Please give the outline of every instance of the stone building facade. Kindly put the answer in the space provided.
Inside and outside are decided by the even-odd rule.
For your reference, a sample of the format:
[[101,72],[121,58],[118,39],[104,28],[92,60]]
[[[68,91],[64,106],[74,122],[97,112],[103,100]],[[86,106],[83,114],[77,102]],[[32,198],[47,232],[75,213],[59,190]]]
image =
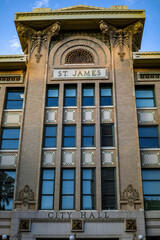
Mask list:
[[159,128],[160,106],[160,52],[139,52],[144,25],[145,17],[145,10],[130,10],[125,6],[113,6],[108,9],[81,5],[72,7],[53,10],[46,8],[34,9],[33,12],[15,14],[15,23],[24,55],[16,55],[0,56],[0,117],[1,131],[0,154],[0,236],[6,235],[12,239],[68,239],[72,235],[78,239],[139,239],[158,240],[160,235],[160,161]]

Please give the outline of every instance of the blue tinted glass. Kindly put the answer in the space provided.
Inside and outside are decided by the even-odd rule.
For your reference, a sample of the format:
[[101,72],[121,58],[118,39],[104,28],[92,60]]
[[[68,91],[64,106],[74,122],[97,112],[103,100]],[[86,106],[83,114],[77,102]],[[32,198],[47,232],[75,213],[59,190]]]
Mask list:
[[65,89],[65,96],[68,97],[76,97],[76,89]]
[[102,88],[101,90],[101,94],[102,98],[104,96],[112,96],[111,88]]
[[67,209],[65,210],[70,209],[74,209],[74,197],[72,196],[63,196],[62,199],[62,209],[64,210]]
[[139,127],[139,137],[157,137],[157,127]]
[[64,105],[67,106],[76,106],[76,98],[72,97],[73,98],[69,97],[67,98],[65,98]]
[[24,96],[24,92],[22,91],[18,92],[8,92],[7,99],[10,100],[23,100]]
[[58,98],[48,98],[47,101],[47,105],[48,107],[53,106],[58,106]]
[[83,170],[83,179],[92,179],[92,170],[90,169],[85,169],[87,170]]
[[41,209],[53,209],[53,196],[42,196],[41,203]]
[[139,140],[140,144],[140,148],[158,148],[159,146],[158,139],[156,138],[145,138],[147,139],[143,138],[140,138]]
[[94,126],[83,126],[83,136],[94,136]]
[[[160,200],[160,196],[145,196],[144,199],[147,200]],[[157,210],[158,210],[158,209],[157,208]]]
[[1,198],[3,199],[0,199],[0,210],[12,210],[13,204],[13,198],[11,198],[7,197],[7,202],[6,199]]
[[9,129],[10,128],[6,129],[3,129],[3,131],[2,138],[7,139],[16,139],[14,138],[19,139],[19,137],[20,129],[11,129],[13,128]]
[[91,194],[92,193],[91,188],[91,181],[85,181],[87,180],[83,181],[83,194]]
[[10,177],[14,179],[15,179],[16,173],[15,171],[5,171],[5,172],[8,176],[6,177]]
[[83,97],[82,101],[82,105],[85,106],[94,106],[94,97]]
[[159,194],[160,196],[160,181],[146,181],[148,182],[143,182],[143,192],[146,196],[148,194],[150,195],[155,194]]
[[75,126],[64,126],[64,136],[75,136]]
[[76,146],[75,143],[75,137],[64,137],[63,142],[63,147],[75,147]]
[[49,126],[45,128],[46,130],[45,134],[47,135],[45,136],[56,136],[56,130],[57,130],[56,126],[52,126],[52,127]]
[[91,88],[87,88],[85,89],[84,87],[83,92],[83,96],[85,97],[90,96],[88,97],[93,97],[94,95],[94,89],[92,86]]
[[54,170],[43,170],[43,179],[49,179],[53,180],[54,178]]
[[74,170],[72,169],[66,169],[68,170],[63,170],[63,179],[74,179]]
[[153,90],[148,90],[150,89],[146,90],[148,89],[144,90],[136,90],[136,97],[139,98],[153,98]]
[[153,170],[142,170],[142,176],[143,180],[160,180],[160,170],[159,169],[155,169]]
[[58,89],[49,89],[48,92],[48,97],[58,97]]
[[112,97],[101,97],[101,106],[108,106],[112,105]]
[[83,137],[82,142],[82,146],[85,147],[93,147],[94,145],[94,137]]
[[23,105],[23,101],[7,101],[6,105],[6,109],[22,109]]
[[83,209],[92,209],[92,196],[83,196]]
[[155,106],[154,101],[153,99],[136,99],[136,105],[138,108],[143,107],[141,108],[146,107],[154,107]]
[[2,140],[1,147],[1,149],[18,149],[19,144],[19,140]]
[[43,181],[42,186],[42,194],[53,194],[54,192],[54,182],[52,181]]
[[74,194],[74,181],[63,181],[62,188],[62,194]]
[[44,147],[56,147],[56,138],[54,137],[48,137],[50,138],[45,138],[44,143]]

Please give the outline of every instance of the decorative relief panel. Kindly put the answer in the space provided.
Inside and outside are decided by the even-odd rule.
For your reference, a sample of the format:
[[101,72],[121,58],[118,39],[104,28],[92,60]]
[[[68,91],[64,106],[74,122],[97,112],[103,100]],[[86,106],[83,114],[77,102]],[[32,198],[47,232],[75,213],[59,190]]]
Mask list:
[[23,75],[15,74],[13,75],[0,75],[0,83],[23,83]]
[[114,163],[113,156],[113,152],[109,151],[102,151],[102,165],[113,165]]
[[74,165],[75,153],[76,152],[68,151],[64,151],[63,154],[62,165],[67,166],[69,166]]
[[57,110],[50,110],[48,111],[47,109],[46,114],[46,123],[53,123],[57,121]]
[[138,119],[139,123],[155,123],[156,122],[155,117],[155,112],[153,111],[138,111]]
[[13,113],[15,112],[4,112],[3,123],[3,125],[9,125],[7,126],[12,125],[20,125],[21,121],[21,113],[19,112]]
[[150,153],[148,152],[144,153],[145,152],[141,153],[142,166],[159,166],[160,164],[160,157],[159,153],[155,152],[157,153]]
[[0,167],[14,167],[16,166],[17,158],[18,154],[16,153],[0,153]]
[[140,81],[152,81],[150,80],[156,81],[154,80],[158,81],[159,80],[160,82],[160,72],[138,72],[137,75],[137,80]]
[[64,122],[67,122],[65,123],[70,122],[72,122],[70,123],[75,122],[75,110],[65,110],[64,113]]
[[108,109],[102,109],[101,112],[101,121],[104,122],[108,122],[112,121],[112,110]]
[[43,152],[42,161],[42,166],[54,166],[55,162],[55,152],[53,151],[45,151]]
[[93,122],[94,120],[94,110],[83,110],[83,122]]
[[94,152],[90,151],[83,151],[82,154],[82,164],[87,166],[88,165],[94,165]]

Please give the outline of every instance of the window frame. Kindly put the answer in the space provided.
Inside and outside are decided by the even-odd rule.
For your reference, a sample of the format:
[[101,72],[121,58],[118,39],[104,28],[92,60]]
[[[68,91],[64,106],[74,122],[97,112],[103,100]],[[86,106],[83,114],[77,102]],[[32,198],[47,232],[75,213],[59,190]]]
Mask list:
[[[44,126],[43,142],[43,148],[56,148],[57,146],[57,125],[52,125],[54,124],[50,125],[52,124],[48,124]],[[54,137],[54,135],[48,136],[46,136],[46,128],[52,128],[52,127],[56,128],[56,133]],[[50,139],[53,138],[55,139],[55,146],[45,146],[45,141],[46,139]]]
[[[82,127],[81,141],[81,146],[84,147],[95,147],[96,146],[96,142],[95,129],[95,124],[82,124],[81,129]],[[86,136],[83,135],[83,128],[86,127],[91,127],[92,125],[93,129],[93,136],[90,135]],[[93,145],[92,146],[84,145],[84,139],[86,138],[92,138]]]
[[[152,108],[156,107],[155,94],[155,89],[154,85],[147,85],[149,86],[141,85],[143,86],[139,85],[136,85],[135,88],[136,106],[138,109],[141,108]],[[153,106],[137,106],[137,100],[146,100],[144,99],[149,99],[147,100],[152,99],[153,101]],[[152,91],[153,95],[153,97],[146,97],[148,98],[144,97],[137,97],[137,96],[136,92],[138,91]]]
[[[100,84],[100,106],[113,106],[113,95],[112,86],[110,84],[106,84],[102,83],[103,84]],[[110,89],[111,91],[111,96],[106,96],[102,96],[102,92],[101,91],[103,89]],[[103,99],[105,97],[106,99],[109,98],[111,99],[111,104],[102,104],[102,97]]]
[[[3,109],[8,110],[14,109],[19,110],[23,109],[24,100],[24,88],[20,87],[18,89],[18,87],[16,88],[7,88],[6,91],[5,107],[5,108]],[[19,99],[18,98],[16,99],[11,99],[13,100],[8,99],[8,94],[11,93],[16,93],[14,94],[21,93],[23,96],[23,98]],[[7,107],[7,106],[9,102],[20,102],[22,106],[20,107],[22,108],[14,107]]]
[[[82,107],[91,106],[95,106],[95,85],[93,84],[83,84],[82,87]],[[84,91],[83,93],[84,89],[93,89],[93,96],[84,96]],[[88,98],[93,99],[93,104],[84,104],[85,98]]]
[[[64,124],[63,127],[63,134],[62,147],[76,147],[76,124]],[[73,136],[71,135],[66,136],[64,135],[65,133],[65,127],[74,127],[74,130],[75,134]],[[67,139],[74,138],[74,146],[70,145],[71,146],[67,146],[64,144],[67,137]]]
[[[140,125],[138,126],[139,140],[139,145],[140,149],[143,148],[159,148],[160,145],[159,140],[159,127],[155,125]],[[141,128],[147,128],[145,129],[149,128],[147,129],[152,128],[156,128],[157,137],[156,135],[156,137],[152,136],[149,136],[145,137],[147,136],[144,137],[140,136],[139,128],[140,129]],[[143,146],[142,148],[140,141],[142,139],[157,139],[158,146],[153,147],[155,146]]]
[[[112,124],[103,123],[102,125],[101,123],[101,147],[114,147],[114,125]],[[112,135],[104,135],[103,132],[103,128],[104,126],[108,126],[111,127],[112,133]],[[102,144],[103,142],[102,138],[104,137],[107,138],[108,136],[108,138],[112,137],[112,145],[104,145]]]
[[[1,130],[1,137],[0,146],[0,150],[18,150],[19,149],[20,139],[20,127],[3,127]],[[18,129],[19,131],[19,137],[17,138],[4,138],[3,136],[4,130],[11,130],[12,129]],[[2,149],[2,142],[4,141],[18,141],[18,146],[15,148],[5,148],[3,147]]]
[[[75,85],[67,85],[65,86],[64,84],[64,107],[73,107],[77,106],[77,85],[73,84]],[[66,94],[66,90],[69,90],[67,89],[72,90],[70,89],[75,90],[76,94],[73,98],[72,96],[67,97]],[[68,104],[70,105],[66,104],[66,99],[75,99],[75,104],[70,104],[72,105]]]
[[[46,105],[44,106],[49,107],[58,107],[59,105],[59,85],[51,85],[50,87],[50,84],[47,88],[46,99]],[[49,90],[58,90],[58,97],[51,97],[47,96],[49,95]],[[57,104],[53,104],[51,105],[47,102],[51,99],[57,99]]]

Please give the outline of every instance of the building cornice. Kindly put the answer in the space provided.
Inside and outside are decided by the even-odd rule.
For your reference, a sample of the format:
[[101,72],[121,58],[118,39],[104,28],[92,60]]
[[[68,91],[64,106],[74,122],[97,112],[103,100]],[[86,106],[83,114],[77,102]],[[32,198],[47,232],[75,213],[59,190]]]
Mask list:
[[27,60],[27,55],[0,55],[0,70],[5,70],[9,69],[7,70],[20,69],[24,69],[26,68]]
[[134,67],[138,68],[139,67],[147,67],[156,68],[158,67],[159,69],[160,63],[160,52],[133,52],[133,59]]

